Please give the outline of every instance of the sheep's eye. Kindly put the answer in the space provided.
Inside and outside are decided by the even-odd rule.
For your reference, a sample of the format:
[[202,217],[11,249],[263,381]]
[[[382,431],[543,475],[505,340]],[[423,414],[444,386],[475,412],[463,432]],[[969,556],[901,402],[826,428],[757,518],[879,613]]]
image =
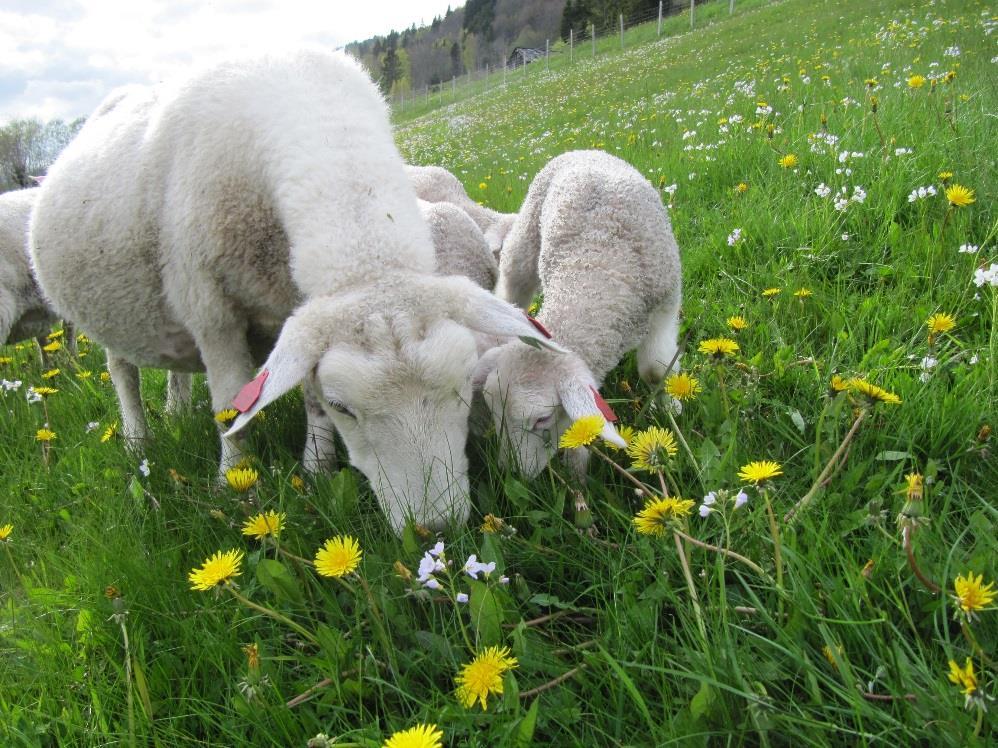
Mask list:
[[554,419],[554,414],[550,414],[536,420],[533,425],[532,430],[538,432],[549,429],[553,423]]
[[356,418],[355,414],[345,405],[341,402],[336,400],[329,400],[328,402],[329,406],[338,412],[352,418]]

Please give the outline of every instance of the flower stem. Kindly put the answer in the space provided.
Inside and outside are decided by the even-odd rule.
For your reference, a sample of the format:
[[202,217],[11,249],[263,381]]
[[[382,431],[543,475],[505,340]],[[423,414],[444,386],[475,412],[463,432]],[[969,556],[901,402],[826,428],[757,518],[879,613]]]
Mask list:
[[240,593],[230,585],[227,588],[230,593],[245,606],[283,623],[290,627],[315,646],[321,647],[317,639],[305,628],[283,615],[271,609],[253,602]]
[[707,634],[699,599],[693,580],[685,550],[682,540],[678,531],[674,529],[673,534],[674,539],[688,589],[690,593],[693,606],[699,629],[705,645],[707,642]]
[[125,667],[127,691],[127,710],[128,722],[129,744],[134,748],[135,741],[134,711],[132,681],[132,671],[129,640],[124,614],[120,614],[116,616],[122,633],[125,653]]
[[698,477],[702,482],[702,470],[683,435],[670,409],[667,414],[670,424],[680,443],[697,473]]
[[793,524],[799,513],[806,509],[836,467],[840,467],[839,461],[867,414],[869,409],[864,408],[859,413],[846,436],[805,495],[784,515],[783,521],[789,525]]
[[751,560],[729,549],[716,546],[709,544],[694,538],[678,530],[673,530],[679,537],[696,546],[734,559],[746,565],[762,577],[768,579],[769,575],[761,567]]
[[938,594],[941,590],[939,586],[925,575],[920,569],[915,559],[912,541],[913,532],[911,527],[903,527],[902,532],[903,546],[905,550],[909,566],[916,577],[928,590],[934,594]]
[[607,455],[600,450],[590,445],[589,449],[599,456],[624,477],[635,485],[640,491],[650,494],[654,493],[650,486],[640,481],[634,476],[619,465]]
[[770,531],[774,546],[774,558],[776,578],[776,585],[780,595],[778,611],[781,621],[783,614],[783,571],[781,541],[780,533],[767,489],[763,488],[760,492],[762,493],[765,504],[770,527]]

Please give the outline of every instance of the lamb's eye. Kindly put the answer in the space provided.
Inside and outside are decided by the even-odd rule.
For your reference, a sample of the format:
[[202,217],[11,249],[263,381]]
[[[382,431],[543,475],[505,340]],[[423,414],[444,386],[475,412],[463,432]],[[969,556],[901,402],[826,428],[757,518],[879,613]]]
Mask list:
[[552,425],[554,421],[554,415],[553,413],[540,418],[535,421],[532,427],[532,431],[538,432],[549,429]]
[[329,400],[328,403],[331,408],[342,414],[355,419],[355,415],[346,405],[339,401],[335,400]]

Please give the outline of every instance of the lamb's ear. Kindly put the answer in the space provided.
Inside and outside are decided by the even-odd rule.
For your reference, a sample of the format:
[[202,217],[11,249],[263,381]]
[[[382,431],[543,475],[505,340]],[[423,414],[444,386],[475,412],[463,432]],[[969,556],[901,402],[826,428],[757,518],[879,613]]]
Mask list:
[[246,385],[233,402],[234,407],[242,411],[227,432],[222,436],[231,437],[241,431],[260,410],[302,382],[308,373],[318,362],[315,346],[310,344],[306,336],[297,333],[295,326],[286,323],[274,348],[255,379]]
[[537,347],[542,347],[562,354],[568,351],[544,334],[543,330],[531,323],[525,312],[479,287],[467,279],[451,276],[439,279],[448,284],[448,289],[455,298],[453,319],[472,330],[506,338],[519,338],[524,342]]
[[597,398],[602,401],[594,381],[590,379],[577,376],[573,376],[558,383],[557,388],[562,407],[573,422],[584,416],[599,415],[604,418],[604,426],[601,433],[601,438],[621,448],[625,448],[627,444],[620,436],[608,418],[611,412],[605,402],[598,402]]
[[497,367],[499,355],[502,347],[501,346],[488,349],[479,359],[473,371],[472,378],[472,384],[473,390],[478,391],[482,390],[488,377]]

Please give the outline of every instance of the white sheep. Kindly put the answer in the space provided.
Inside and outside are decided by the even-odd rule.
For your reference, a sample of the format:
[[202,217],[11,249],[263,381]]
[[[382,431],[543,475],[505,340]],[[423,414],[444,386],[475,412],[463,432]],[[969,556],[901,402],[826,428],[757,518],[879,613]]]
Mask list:
[[503,243],[517,215],[502,213],[481,205],[469,197],[458,178],[443,167],[406,165],[406,172],[419,199],[431,203],[449,203],[455,205],[469,215],[483,233],[496,261],[499,260]]
[[[509,461],[513,447],[522,470],[531,476],[541,470],[554,452],[562,432],[580,416],[600,413],[597,391],[605,376],[628,351],[637,347],[638,368],[643,380],[660,384],[676,358],[681,290],[680,260],[667,213],[655,188],[635,169],[620,159],[599,151],[580,151],[563,154],[547,164],[532,182],[518,217],[504,244],[496,293],[507,300],[526,307],[540,286],[544,298],[538,321],[572,354],[555,357],[517,341],[498,346],[482,356],[474,375],[503,440],[503,461]],[[608,422],[601,436],[621,447],[625,444]],[[584,470],[584,450],[571,455],[577,470]]]
[[443,275],[459,275],[467,277],[489,292],[494,288],[498,274],[498,265],[481,230],[467,213],[452,203],[446,202],[432,203],[420,200],[419,205],[423,217],[429,228],[435,252],[437,273]]
[[[331,454],[330,424],[341,434],[353,463],[367,476],[393,528],[399,532],[409,518],[435,528],[451,518],[462,521],[469,513],[466,443],[472,369],[477,359],[473,330],[505,336],[539,337],[521,312],[463,278],[435,276],[431,239],[394,143],[384,100],[359,65],[342,54],[308,50],[242,59],[214,66],[173,84],[120,95],[91,118],[49,171],[31,223],[31,249],[40,285],[57,309],[75,319],[107,348],[126,435],[139,438],[147,433],[137,386],[139,365],[206,372],[214,410],[228,408],[234,397],[242,413],[222,437],[222,471],[241,459],[237,435],[258,411],[300,383],[305,387],[309,435],[306,465],[316,470]],[[263,371],[246,386],[262,359]]]

